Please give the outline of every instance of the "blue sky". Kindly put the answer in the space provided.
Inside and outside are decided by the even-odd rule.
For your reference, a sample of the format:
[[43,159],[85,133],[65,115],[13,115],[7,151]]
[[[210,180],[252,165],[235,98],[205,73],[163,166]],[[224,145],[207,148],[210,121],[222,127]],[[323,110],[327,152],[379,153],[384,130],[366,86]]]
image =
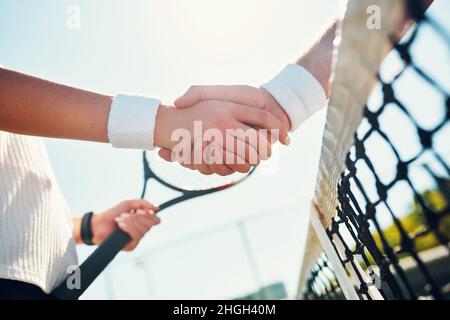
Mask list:
[[[51,80],[113,95],[120,92],[135,92],[161,98],[168,105],[192,84],[241,84],[258,85],[267,80],[287,63],[296,59],[337,12],[338,1],[215,0],[87,1],[21,1],[5,0],[0,3],[0,62],[5,66]],[[272,164],[277,169],[270,174],[259,174],[235,190],[185,203],[166,211],[161,215],[162,223],[144,239],[140,247],[133,253],[121,254],[85,294],[83,298],[231,298],[252,292],[260,286],[283,280],[291,296],[295,293],[317,163],[324,115],[323,111],[293,135],[290,149],[281,147]],[[138,197],[142,185],[140,152],[117,150],[103,144],[46,139],[46,144],[56,175],[74,215],[106,208],[123,199]],[[242,220],[259,274],[256,279],[237,226]],[[70,5],[77,5],[81,14],[81,28],[73,30],[67,27]],[[149,194],[149,200],[159,204],[163,190],[154,189]],[[82,246],[78,249],[82,261],[92,249]]]

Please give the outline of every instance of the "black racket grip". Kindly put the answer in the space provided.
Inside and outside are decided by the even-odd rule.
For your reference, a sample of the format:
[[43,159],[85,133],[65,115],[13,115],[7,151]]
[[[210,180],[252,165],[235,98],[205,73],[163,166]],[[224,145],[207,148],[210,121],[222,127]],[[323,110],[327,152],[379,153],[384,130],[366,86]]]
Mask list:
[[90,285],[106,267],[122,249],[127,243],[131,241],[131,237],[125,232],[119,229],[117,229],[104,241],[101,244],[79,267],[80,283],[80,288],[69,289],[67,283],[67,279],[58,287],[52,292],[52,295],[61,300],[75,300],[79,298]]

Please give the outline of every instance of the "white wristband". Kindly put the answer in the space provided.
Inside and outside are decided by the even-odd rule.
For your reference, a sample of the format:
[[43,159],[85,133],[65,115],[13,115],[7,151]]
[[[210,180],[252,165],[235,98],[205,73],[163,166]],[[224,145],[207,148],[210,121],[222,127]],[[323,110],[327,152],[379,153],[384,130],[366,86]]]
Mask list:
[[291,125],[290,131],[296,130],[304,121],[310,117],[317,111],[326,105],[327,99],[324,90],[315,77],[302,67],[296,64],[289,64],[278,74],[271,80],[261,86],[270,93],[286,112],[290,119]]
[[108,134],[109,140],[112,146],[118,148],[127,148],[151,150],[155,148],[154,143],[154,137],[155,123],[157,111],[160,104],[160,100],[155,99],[142,96],[133,95],[119,94],[113,99],[109,114],[108,125]]

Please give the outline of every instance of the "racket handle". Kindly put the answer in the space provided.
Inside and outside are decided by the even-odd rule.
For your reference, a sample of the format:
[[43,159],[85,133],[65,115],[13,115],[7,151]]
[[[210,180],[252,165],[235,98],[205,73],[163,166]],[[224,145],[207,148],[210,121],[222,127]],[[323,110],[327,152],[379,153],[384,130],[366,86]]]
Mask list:
[[131,239],[131,237],[125,232],[119,229],[117,229],[104,241],[100,245],[80,266],[78,270],[80,277],[80,288],[69,289],[67,283],[67,279],[58,287],[52,292],[52,295],[61,300],[75,300],[79,298],[89,286],[106,267]]

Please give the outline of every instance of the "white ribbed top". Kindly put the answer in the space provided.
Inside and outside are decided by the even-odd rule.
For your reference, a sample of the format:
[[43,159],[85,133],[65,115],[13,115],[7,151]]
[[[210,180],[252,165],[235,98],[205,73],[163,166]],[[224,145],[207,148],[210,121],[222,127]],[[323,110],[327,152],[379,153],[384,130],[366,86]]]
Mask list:
[[72,224],[70,212],[65,200],[58,186],[48,158],[44,144],[41,138],[19,135],[0,131],[0,278],[18,280],[39,286],[47,293],[60,284],[66,276],[67,266],[78,264],[72,232]]

